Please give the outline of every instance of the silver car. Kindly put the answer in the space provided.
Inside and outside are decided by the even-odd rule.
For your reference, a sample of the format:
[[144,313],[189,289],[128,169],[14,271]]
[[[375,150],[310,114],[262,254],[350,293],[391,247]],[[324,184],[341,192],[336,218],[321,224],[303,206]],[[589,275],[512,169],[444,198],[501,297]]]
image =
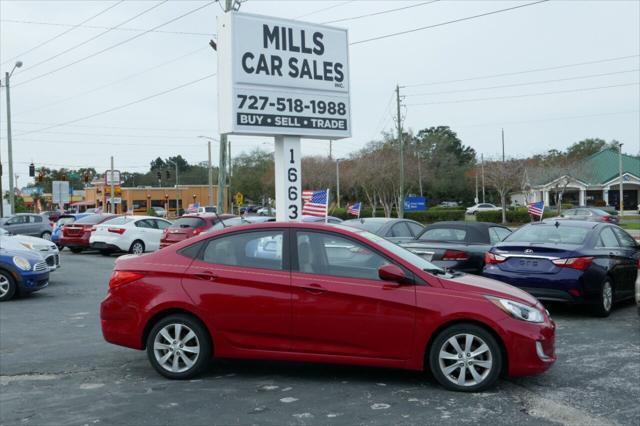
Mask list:
[[26,235],[41,238],[47,240],[51,240],[52,231],[52,227],[47,217],[43,215],[30,213],[19,213],[10,217],[0,219],[0,228],[4,229],[11,234],[18,235]]

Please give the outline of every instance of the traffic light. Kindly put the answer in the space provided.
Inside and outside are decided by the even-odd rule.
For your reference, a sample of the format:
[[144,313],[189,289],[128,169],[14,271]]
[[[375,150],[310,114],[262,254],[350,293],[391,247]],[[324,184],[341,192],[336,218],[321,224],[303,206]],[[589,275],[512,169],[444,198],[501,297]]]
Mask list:
[[35,165],[32,163],[30,163],[29,166],[29,176],[31,177],[35,177]]
[[161,171],[157,171],[157,179],[160,180],[161,180],[162,176]]
[[166,170],[166,179],[169,179],[170,177],[170,171],[168,170]]

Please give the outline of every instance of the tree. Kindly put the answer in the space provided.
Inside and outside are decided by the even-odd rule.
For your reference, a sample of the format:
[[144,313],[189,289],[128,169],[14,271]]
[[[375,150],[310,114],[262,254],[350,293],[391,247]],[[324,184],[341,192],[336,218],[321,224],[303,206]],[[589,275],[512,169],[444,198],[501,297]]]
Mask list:
[[511,159],[504,161],[491,161],[485,163],[485,180],[499,195],[502,211],[502,224],[506,223],[506,209],[507,197],[516,190],[520,189],[522,181],[523,169],[522,161]]
[[581,141],[575,143],[568,147],[566,151],[566,156],[568,159],[577,160],[583,159],[602,150],[608,144],[605,140],[598,138],[588,138]]
[[159,157],[156,158],[156,159],[150,162],[150,170],[153,171],[158,170],[165,169],[167,166],[163,159]]
[[241,154],[233,159],[233,176],[232,180],[233,190],[243,193],[246,200],[261,201],[266,198],[275,196],[274,171],[274,163],[273,154],[257,148],[250,152]]

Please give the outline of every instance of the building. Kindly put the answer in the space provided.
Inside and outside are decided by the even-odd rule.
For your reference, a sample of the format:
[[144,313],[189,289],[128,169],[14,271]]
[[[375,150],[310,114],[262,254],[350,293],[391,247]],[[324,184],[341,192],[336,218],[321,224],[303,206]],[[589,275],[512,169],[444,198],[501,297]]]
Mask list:
[[[531,190],[526,194],[521,194],[515,198],[531,202],[544,201],[545,206],[554,206],[556,202],[556,194],[560,194],[561,202],[581,206],[612,206],[619,210],[619,187],[620,183],[619,166],[619,154],[617,150],[609,148],[587,157],[581,165],[570,172],[556,176],[545,181],[536,181],[531,177]],[[622,180],[623,198],[625,210],[637,211],[640,200],[640,156],[622,154],[622,167],[623,171]]]
[[[150,207],[161,207],[168,211],[169,216],[176,216],[176,204],[179,210],[186,210],[190,204],[198,203],[202,205],[209,205],[208,185],[179,185],[175,187],[115,187],[115,198],[120,202],[116,202],[116,213],[120,214],[128,212],[136,214],[145,214]],[[105,211],[109,211],[110,187],[105,185],[103,181],[95,181],[94,186],[85,189],[85,203],[95,203],[96,207],[101,207]],[[216,204],[218,189],[214,184],[212,205]]]

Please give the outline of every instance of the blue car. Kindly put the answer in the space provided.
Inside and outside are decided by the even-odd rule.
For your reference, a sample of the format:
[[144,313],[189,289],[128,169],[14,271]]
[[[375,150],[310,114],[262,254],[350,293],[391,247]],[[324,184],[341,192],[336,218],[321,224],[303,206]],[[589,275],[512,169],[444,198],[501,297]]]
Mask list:
[[526,225],[512,233],[486,253],[483,275],[519,287],[541,300],[566,302],[578,304],[589,304],[596,316],[608,316],[614,302],[634,297],[634,287],[640,264],[640,247],[632,237],[620,227],[612,224],[565,220],[554,220]]
[[49,282],[49,272],[50,268],[40,254],[26,250],[19,250],[0,248],[0,302],[9,300],[19,294],[28,294],[39,290],[47,286]]
[[58,245],[61,250],[62,248],[59,244],[59,240],[62,232],[62,227],[65,225],[74,223],[77,220],[81,218],[95,214],[96,213],[74,213],[70,214],[64,214],[60,215],[58,219],[53,228],[51,236],[51,241]]

